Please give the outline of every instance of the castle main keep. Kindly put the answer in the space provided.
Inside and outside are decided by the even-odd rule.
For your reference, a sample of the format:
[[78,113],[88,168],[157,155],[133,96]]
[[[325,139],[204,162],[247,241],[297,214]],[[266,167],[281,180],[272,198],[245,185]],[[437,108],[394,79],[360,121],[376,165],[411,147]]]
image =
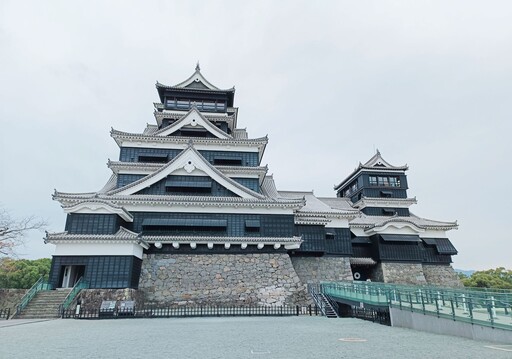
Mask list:
[[139,134],[112,129],[111,136],[120,148],[119,160],[107,162],[112,174],[102,190],[86,193],[54,192],[53,199],[58,201],[67,215],[65,231],[47,234],[46,242],[56,245],[49,281],[56,287],[72,287],[82,277],[91,288],[106,289],[133,288],[143,292],[147,302],[170,304],[189,303],[195,304],[264,305],[296,304],[307,301],[306,284],[323,281],[366,280],[400,283],[457,286],[458,280],[450,264],[457,252],[445,233],[457,227],[457,223],[436,221],[418,217],[408,210],[417,200],[408,196],[407,166],[396,166],[386,162],[379,152],[352,172],[335,187],[336,197],[317,197],[311,192],[278,190],[262,159],[268,137],[251,138],[246,130],[237,127],[238,109],[234,103],[235,88],[220,89],[205,79],[198,65],[190,78],[172,87],[156,82],[160,102],[154,103],[156,124],[148,126]]

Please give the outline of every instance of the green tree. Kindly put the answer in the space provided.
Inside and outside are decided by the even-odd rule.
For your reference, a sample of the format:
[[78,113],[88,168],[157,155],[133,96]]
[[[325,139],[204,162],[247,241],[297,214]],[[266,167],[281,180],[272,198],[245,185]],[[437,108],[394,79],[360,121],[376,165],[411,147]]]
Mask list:
[[468,278],[469,278],[466,274],[459,272],[457,274],[459,279],[462,281]]
[[45,258],[34,260],[4,258],[0,260],[0,288],[16,288],[20,289],[25,288],[30,288],[42,275],[47,281],[50,270],[51,264],[51,259]]
[[462,280],[464,286],[469,287],[491,288],[506,289],[512,289],[512,270],[508,270],[503,267],[497,267],[499,268],[482,271],[474,272],[471,276],[467,278]]

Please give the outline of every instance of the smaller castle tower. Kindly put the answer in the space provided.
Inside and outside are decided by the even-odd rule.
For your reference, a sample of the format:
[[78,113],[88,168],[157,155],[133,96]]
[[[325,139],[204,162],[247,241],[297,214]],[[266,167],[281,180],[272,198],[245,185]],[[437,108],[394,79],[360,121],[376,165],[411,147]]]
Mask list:
[[457,223],[436,221],[419,217],[410,212],[409,207],[417,203],[416,198],[409,198],[407,194],[408,186],[406,173],[408,165],[395,166],[385,161],[378,150],[376,154],[364,164],[359,163],[357,168],[335,188],[338,197],[348,199],[362,214],[350,223],[354,256],[350,262],[355,279],[369,279],[386,282],[459,286],[459,282],[451,265],[452,255],[456,255],[457,251],[446,235],[446,231],[458,228]]

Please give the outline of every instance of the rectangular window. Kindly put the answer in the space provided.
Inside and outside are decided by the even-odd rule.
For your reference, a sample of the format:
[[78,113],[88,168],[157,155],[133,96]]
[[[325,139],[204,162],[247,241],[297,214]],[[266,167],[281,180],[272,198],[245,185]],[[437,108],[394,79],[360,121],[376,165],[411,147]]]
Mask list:
[[138,162],[155,163],[166,163],[168,158],[167,154],[150,154],[146,155],[139,155],[138,158]]
[[388,177],[380,177],[379,175],[378,180],[378,185],[381,186],[389,186],[389,184]]
[[335,238],[335,233],[326,233],[325,238],[329,240],[334,240]]
[[392,196],[392,192],[390,191],[380,191],[380,197],[387,198],[391,198]]
[[390,209],[384,208],[382,210],[382,214],[385,216],[391,216],[395,215],[396,211],[394,209]]
[[188,109],[190,106],[190,101],[188,100],[178,100],[176,103],[176,108],[181,109]]
[[347,197],[348,197],[354,193],[358,190],[358,186],[357,181],[354,181],[344,192],[344,196]]
[[369,185],[372,186],[395,187],[400,187],[400,178],[395,176],[369,176]]
[[400,181],[398,177],[389,177],[389,185],[392,187],[400,187]]
[[206,102],[206,100],[203,104],[203,110],[206,111],[215,111],[215,102]]
[[234,166],[241,166],[242,164],[242,159],[240,158],[217,157],[216,157],[214,159],[214,165]]
[[176,108],[176,106],[175,99],[167,99],[166,101],[166,105],[168,109],[172,109]]
[[260,232],[260,220],[245,220],[245,231],[248,232]]
[[142,224],[142,229],[146,232],[226,232],[227,220],[197,219],[145,219]]
[[206,137],[208,136],[208,132],[206,130],[199,128],[200,129],[190,128],[182,128],[181,131],[181,135],[185,137]]
[[204,177],[191,177],[187,179],[184,179],[180,177],[168,176],[165,183],[166,191],[170,192],[191,193],[211,193],[212,187],[212,182],[210,178]]

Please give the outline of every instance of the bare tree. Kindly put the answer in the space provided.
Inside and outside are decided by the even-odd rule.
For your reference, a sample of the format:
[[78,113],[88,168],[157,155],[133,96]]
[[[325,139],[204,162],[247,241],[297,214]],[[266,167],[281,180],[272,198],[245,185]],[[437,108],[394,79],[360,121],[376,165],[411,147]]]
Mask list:
[[5,209],[0,208],[0,255],[11,256],[16,256],[16,248],[24,244],[24,238],[27,233],[32,230],[41,230],[48,224],[44,220],[31,216],[20,219],[13,219]]

